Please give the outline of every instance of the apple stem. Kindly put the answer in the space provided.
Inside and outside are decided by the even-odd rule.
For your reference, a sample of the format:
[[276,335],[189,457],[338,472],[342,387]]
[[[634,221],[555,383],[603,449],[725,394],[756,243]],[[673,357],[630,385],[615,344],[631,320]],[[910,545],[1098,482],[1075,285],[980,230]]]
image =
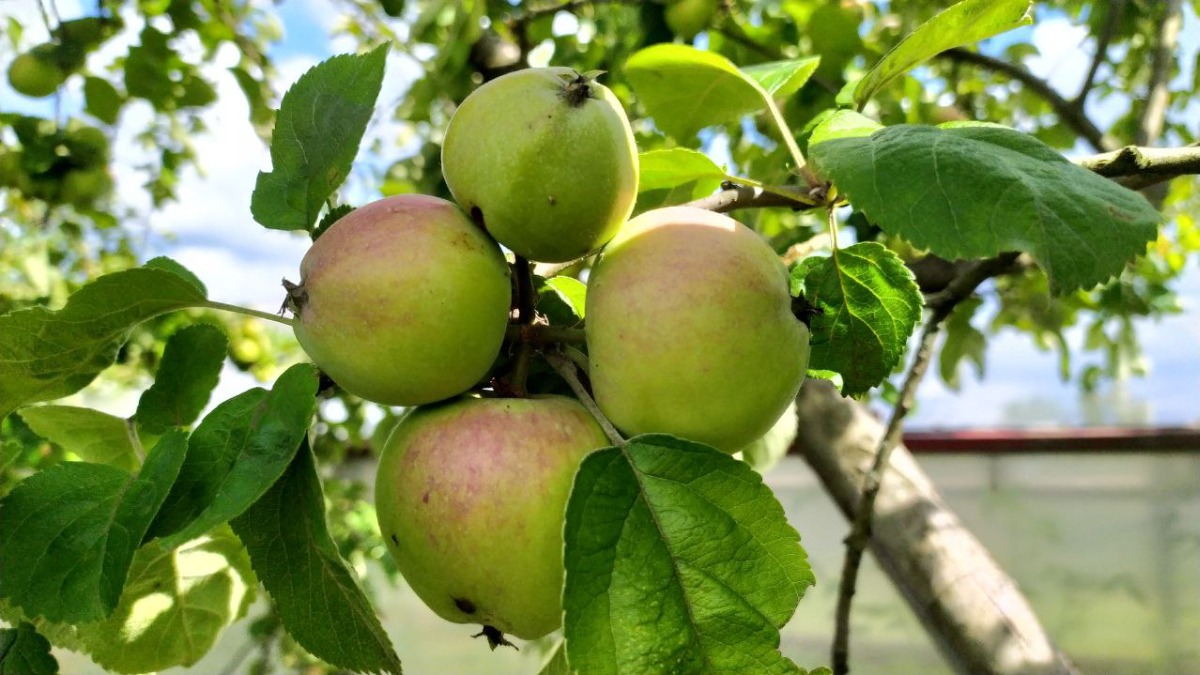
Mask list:
[[506,339],[511,342],[523,342],[538,346],[562,344],[585,344],[585,331],[580,328],[540,324],[531,325],[510,325],[506,331]]
[[279,315],[231,304],[213,301],[206,301],[203,305],[204,307],[241,314],[280,323],[289,327],[294,324],[291,320]]
[[598,423],[608,438],[618,447],[624,447],[626,441],[612,424],[599,409],[595,401],[583,385],[578,376],[575,364],[569,358],[557,353],[544,353],[543,355],[546,360],[567,383],[583,405]]
[[536,294],[533,287],[532,266],[527,258],[517,255],[513,264],[514,272],[516,279],[516,304],[518,311],[518,323],[525,325],[532,324],[535,317]]

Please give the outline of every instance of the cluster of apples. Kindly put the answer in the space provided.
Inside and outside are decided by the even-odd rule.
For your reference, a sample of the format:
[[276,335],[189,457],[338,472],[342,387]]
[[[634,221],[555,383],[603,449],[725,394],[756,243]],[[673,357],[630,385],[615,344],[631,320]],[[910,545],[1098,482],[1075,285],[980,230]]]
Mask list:
[[413,407],[387,440],[377,475],[376,506],[382,534],[403,576],[429,607],[449,621],[481,624],[493,647],[507,634],[531,640],[560,627],[564,512],[574,475],[586,454],[610,444],[599,424],[577,400],[559,396],[512,398],[464,394],[485,382],[505,339],[512,303],[511,271],[500,245],[519,256],[539,262],[566,262],[603,250],[589,277],[585,329],[591,387],[599,409],[625,434],[665,432],[735,452],[766,432],[794,398],[807,369],[809,331],[792,313],[786,270],[771,248],[753,231],[723,215],[684,206],[652,210],[630,219],[637,192],[637,151],[627,118],[614,94],[591,78],[562,67],[516,71],[481,86],[462,103],[449,124],[442,149],[444,176],[457,204],[426,195],[396,195],[359,208],[338,220],[317,238],[301,265],[302,282],[288,289],[296,336],[313,361],[346,391],[380,403]]

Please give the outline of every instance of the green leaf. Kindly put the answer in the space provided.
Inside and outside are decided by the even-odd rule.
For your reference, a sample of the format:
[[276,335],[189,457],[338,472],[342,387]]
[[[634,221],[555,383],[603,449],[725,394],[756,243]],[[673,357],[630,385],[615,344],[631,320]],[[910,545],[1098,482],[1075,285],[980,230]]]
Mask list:
[[545,659],[539,671],[539,675],[573,675],[567,663],[564,643],[560,641]]
[[252,602],[257,585],[246,550],[228,527],[221,527],[172,551],[153,544],[140,548],[133,560],[127,585],[114,613],[103,621],[78,627],[78,637],[93,660],[107,670],[128,673],[152,672],[178,666],[190,666],[207,654],[225,628],[244,615]]
[[767,94],[776,99],[787,99],[802,87],[816,71],[820,63],[820,57],[810,57],[808,58],[764,63],[743,67],[741,71],[759,83]]
[[21,455],[23,451],[22,445],[16,441],[6,440],[0,443],[0,476],[7,470],[9,466],[15,462]]
[[0,315],[0,419],[23,404],[60,398],[74,393],[92,381],[97,374],[113,362],[131,327],[140,322],[166,312],[205,303],[205,294],[178,274],[158,269],[141,268],[114,273],[99,278],[72,294],[63,308],[56,311],[35,307]]
[[50,652],[51,646],[45,637],[41,636],[30,623],[22,622],[15,628],[0,628],[0,675],[53,675],[59,673],[58,662]]
[[947,259],[983,258],[1007,251],[1028,251],[1044,268],[1056,293],[1093,286],[1121,272],[1126,261],[1144,252],[1147,243],[1155,237],[1162,217],[1143,197],[1072,163],[1041,142],[1017,131],[997,126],[966,126],[944,129],[932,127],[904,125],[886,128],[868,137],[837,139],[809,146],[819,170],[879,227]]
[[824,119],[813,131],[809,139],[809,145],[815,145],[823,142],[840,138],[853,138],[869,136],[884,127],[877,122],[854,111],[841,109],[834,112]]
[[311,240],[316,241],[330,227],[339,220],[355,210],[355,207],[347,204],[342,204],[331,209],[324,214],[317,226],[311,233]]
[[246,512],[230,523],[248,550],[255,572],[274,601],[278,615],[290,636],[311,654],[338,667],[361,672],[401,672],[400,662],[369,601],[359,586],[329,533],[324,508],[323,492],[310,449],[306,441],[282,477]]
[[891,79],[908,71],[947,49],[974,43],[995,35],[1032,23],[1030,0],[965,0],[950,7],[923,24],[893,47],[868,71],[855,88],[854,99],[859,108]]
[[191,425],[203,410],[218,382],[220,373],[228,348],[227,338],[220,328],[205,323],[183,328],[172,335],[168,341],[153,384],[139,399],[136,415],[136,419],[141,430],[152,435],[160,435],[172,427],[185,427]]
[[762,474],[766,473],[776,466],[781,459],[787,454],[797,435],[798,429],[798,418],[794,400],[771,428],[763,436],[741,450],[744,461],[756,471]]
[[144,268],[159,269],[174,273],[187,281],[199,291],[207,297],[207,290],[204,284],[196,275],[181,264],[171,258],[164,256],[160,256],[148,260],[143,266]]
[[674,148],[647,152],[639,154],[639,191],[636,212],[692,201],[710,195],[728,178],[727,174],[703,153],[684,148]]
[[103,78],[88,76],[84,80],[85,111],[105,123],[111,125],[116,123],[123,101],[121,96],[114,86]]
[[287,230],[310,230],[327,199],[348,175],[380,90],[384,74],[388,47],[386,43],[363,55],[339,55],[320,63],[302,76],[285,94],[278,113],[271,145],[272,173],[259,172],[250,208],[254,219],[267,228]]
[[767,109],[767,102],[759,85],[743,73],[729,60],[717,54],[682,45],[658,44],[638,51],[627,60],[625,70],[631,86],[657,126],[669,135],[681,141],[690,139],[702,128],[735,120],[743,115]]
[[133,432],[127,420],[89,408],[53,405],[23,408],[18,413],[34,432],[87,462],[107,465],[131,473],[135,472],[140,464],[140,459],[133,443]]
[[22,480],[0,503],[0,597],[8,597],[29,616],[74,623],[100,619],[109,615],[118,604],[135,551],[176,478],[187,449],[186,435],[178,430],[163,436],[136,477],[109,466],[79,462],[61,463]]
[[921,316],[923,300],[911,272],[894,252],[875,242],[863,242],[838,250],[830,257],[812,256],[801,261],[792,271],[793,288],[823,312],[812,317],[810,368],[840,372],[844,379],[843,395],[854,396],[863,393],[881,382],[890,374],[906,351],[907,341]]
[[939,368],[942,379],[950,389],[957,391],[960,387],[959,372],[959,364],[965,359],[974,364],[977,377],[982,378],[984,373],[987,340],[985,335],[971,324],[971,319],[983,302],[981,298],[974,296],[959,303],[943,325],[944,340],[939,353]]
[[577,326],[585,317],[586,284],[574,278],[565,276],[557,276],[547,279],[537,278],[538,284],[537,288],[538,300],[537,311],[546,315],[552,325]]
[[198,425],[191,437],[187,456],[175,485],[148,534],[147,539],[161,537],[164,548],[171,548],[192,539],[241,514],[265,493],[287,468],[305,436],[316,408],[317,374],[312,365],[300,364],[291,367],[280,376],[270,392],[257,387],[221,403]]
[[624,446],[597,451],[583,461],[568,503],[565,531],[566,581],[564,595],[566,650],[571,669],[584,673],[794,673],[799,669],[779,653],[779,629],[790,619],[802,595],[815,582],[796,531],[786,522],[783,509],[757,473],[738,460],[707,446],[665,435],[639,435]]

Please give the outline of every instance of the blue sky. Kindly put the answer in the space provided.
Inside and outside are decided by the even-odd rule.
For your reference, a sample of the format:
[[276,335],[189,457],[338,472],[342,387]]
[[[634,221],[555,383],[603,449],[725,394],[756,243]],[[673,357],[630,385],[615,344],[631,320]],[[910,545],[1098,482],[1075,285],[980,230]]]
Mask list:
[[[964,373],[962,392],[950,392],[934,377],[927,378],[909,428],[1050,424],[1136,424],[1175,425],[1200,423],[1200,271],[1194,259],[1180,291],[1186,313],[1157,323],[1141,323],[1141,336],[1151,361],[1150,376],[1107,386],[1093,395],[1083,395],[1075,383],[1062,383],[1057,376],[1057,355],[1037,351],[1028,337],[1010,333],[1001,334],[989,344],[987,373],[982,382]],[[171,255],[200,275],[214,299],[274,311],[282,300],[281,278],[297,279],[299,262],[309,244],[303,236],[262,229],[250,218],[249,201],[257,171],[270,169],[269,154],[248,126],[246,102],[226,69],[235,62],[233,53],[222,51],[207,66],[206,73],[219,89],[221,101],[205,115],[211,133],[194,139],[204,173],[188,172],[179,183],[179,200],[134,226],[146,229],[148,255]],[[280,91],[321,58],[354,48],[349,40],[330,40],[326,30],[338,20],[332,4],[318,0],[290,0],[277,5],[286,37],[271,51],[282,75]],[[1084,33],[1053,12],[1041,11],[1037,25],[1020,31],[1042,49],[1042,55],[1025,64],[1065,93],[1075,93],[1092,53]],[[143,177],[135,167],[154,150],[139,147],[128,132],[115,140],[115,170],[121,200],[144,208]],[[381,102],[395,100],[418,68],[411,58],[393,54]],[[1190,83],[1200,34],[1200,25],[1189,7],[1184,32],[1181,81]],[[0,82],[0,109],[46,112],[50,103],[25,99],[13,92]],[[1129,102],[1114,97],[1089,105],[1089,111],[1103,126],[1121,114]],[[14,13],[28,25],[30,43],[41,39],[35,0],[17,0]],[[252,385],[245,376],[225,376],[216,401]],[[379,138],[394,139],[395,127],[379,114],[368,133]],[[149,112],[135,104],[125,112],[125,129],[134,129]],[[78,109],[82,101],[76,77],[63,102],[65,110]],[[82,14],[79,1],[60,0],[57,4],[64,19]],[[111,45],[93,58],[100,64],[122,52],[127,45]],[[125,415],[127,401],[117,399],[107,405]],[[1077,331],[1068,336],[1078,347],[1083,336]],[[1200,120],[1200,105],[1191,119]],[[357,191],[370,198],[359,182]]]

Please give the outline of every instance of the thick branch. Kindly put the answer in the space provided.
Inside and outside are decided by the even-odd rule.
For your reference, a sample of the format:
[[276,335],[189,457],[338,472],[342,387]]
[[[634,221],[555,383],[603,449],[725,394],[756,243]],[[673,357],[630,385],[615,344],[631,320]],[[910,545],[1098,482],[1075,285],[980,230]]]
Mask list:
[[1076,160],[1076,164],[1102,176],[1121,179],[1121,184],[1132,189],[1139,189],[1184,175],[1200,175],[1200,146],[1194,144],[1179,148],[1159,148],[1128,146],[1115,151]]
[[[932,637],[948,662],[958,672],[985,675],[1064,675],[1076,672],[1062,653],[1058,653],[1019,588],[946,505],[929,480],[902,444],[893,450],[875,503],[875,526],[869,544],[875,557]],[[799,433],[791,451],[802,453],[842,512],[852,519],[861,507],[860,489],[867,466],[871,464],[885,430],[862,405],[842,397],[828,382],[809,380],[798,396]]]
[[975,52],[960,48],[953,48],[942,53],[938,56],[957,62],[969,63],[1007,76],[1018,81],[1049,103],[1062,120],[1098,151],[1103,152],[1114,149],[1121,144],[1110,136],[1103,133],[1080,108],[1074,105],[1055,90],[1048,83],[1021,66]]
[[1137,145],[1146,145],[1156,142],[1161,136],[1165,118],[1170,99],[1169,82],[1182,23],[1181,0],[1166,0],[1163,19],[1160,23],[1152,60],[1146,107],[1139,121],[1139,128],[1135,138]]

